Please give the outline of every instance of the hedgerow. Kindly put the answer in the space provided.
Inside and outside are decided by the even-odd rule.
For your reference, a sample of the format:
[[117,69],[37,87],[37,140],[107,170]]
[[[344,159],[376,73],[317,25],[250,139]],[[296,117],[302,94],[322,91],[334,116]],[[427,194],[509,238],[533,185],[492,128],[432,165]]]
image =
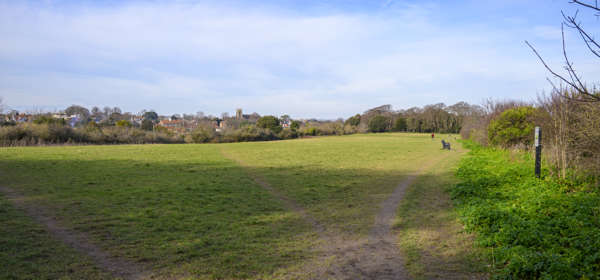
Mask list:
[[492,248],[493,262],[493,274],[495,279],[600,279],[600,197],[598,189],[585,182],[563,181],[549,175],[540,179],[534,178],[533,161],[529,154],[482,147],[468,142],[471,153],[461,161],[457,173],[462,182],[451,190],[452,197],[467,231],[476,233],[478,245]]

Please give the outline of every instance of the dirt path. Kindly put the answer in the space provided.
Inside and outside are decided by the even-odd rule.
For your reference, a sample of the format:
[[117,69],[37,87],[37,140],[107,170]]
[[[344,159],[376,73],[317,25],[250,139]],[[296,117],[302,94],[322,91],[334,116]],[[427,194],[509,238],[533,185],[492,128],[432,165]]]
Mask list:
[[41,206],[27,202],[27,197],[7,187],[0,186],[0,191],[14,206],[23,211],[39,223],[45,226],[47,230],[53,237],[71,247],[83,255],[89,256],[95,263],[100,268],[112,274],[114,278],[123,279],[146,279],[150,278],[150,274],[136,264],[126,260],[112,256],[91,242],[91,238],[84,233],[75,231],[64,226],[53,216],[49,210]]
[[447,154],[441,156],[434,161],[427,162],[419,169],[412,174],[410,174],[400,182],[391,195],[381,203],[379,213],[375,216],[373,225],[366,240],[356,240],[335,244],[338,246],[333,252],[336,256],[337,261],[327,270],[324,277],[331,279],[378,279],[393,280],[410,279],[404,268],[404,261],[396,244],[397,239],[392,229],[397,210],[404,196],[406,189],[414,182],[417,177],[448,156]]
[[[434,161],[428,162],[413,174],[409,175],[401,181],[390,196],[381,203],[380,210],[374,219],[374,223],[367,238],[357,239],[349,238],[334,232],[328,231],[292,199],[286,196],[270,185],[259,175],[248,171],[248,175],[275,197],[284,203],[288,209],[299,213],[312,224],[319,235],[321,248],[316,249],[320,252],[317,259],[309,263],[303,272],[311,279],[373,279],[396,280],[409,279],[404,267],[404,262],[396,243],[397,239],[392,229],[393,223],[397,210],[406,190],[415,180],[421,174],[446,157],[447,153]],[[227,158],[237,163],[248,170],[249,165],[221,149],[222,154]]]

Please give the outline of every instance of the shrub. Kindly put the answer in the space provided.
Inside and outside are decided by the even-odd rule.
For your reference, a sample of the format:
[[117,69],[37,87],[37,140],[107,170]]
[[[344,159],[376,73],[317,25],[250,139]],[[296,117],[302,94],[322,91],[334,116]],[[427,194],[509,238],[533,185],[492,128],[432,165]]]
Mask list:
[[115,125],[118,127],[130,127],[132,126],[131,122],[130,122],[126,120],[120,120],[115,123]]
[[406,131],[407,129],[407,122],[406,118],[402,117],[398,117],[394,123],[393,131]]
[[344,124],[347,125],[353,126],[357,126],[359,125],[361,120],[361,116],[360,114],[356,114],[356,115],[347,119]]
[[258,127],[252,125],[250,126],[245,126],[241,128],[234,130],[227,130],[220,141],[225,142],[238,142],[257,141],[261,141],[276,140],[280,138],[275,135],[272,130]]
[[293,120],[295,121],[292,121],[290,125],[290,129],[293,131],[297,131],[300,127],[300,123],[301,122]]
[[283,139],[293,139],[298,137],[298,134],[296,130],[288,129],[284,129],[278,134],[278,138]]
[[203,127],[201,126],[192,131],[191,136],[193,142],[196,143],[204,143],[211,142],[215,137],[215,133],[213,129],[208,127]]
[[530,106],[524,106],[506,110],[497,118],[491,121],[488,128],[488,139],[490,144],[506,147],[521,145],[529,146],[533,139],[533,135],[534,125],[533,121],[536,111],[537,110]]
[[144,130],[148,131],[152,131],[154,127],[154,122],[150,119],[145,119],[142,121],[141,128]]
[[34,124],[49,124],[62,125],[66,125],[66,121],[64,119],[60,118],[54,118],[50,116],[45,115],[41,115],[36,118],[33,121]]
[[257,120],[256,126],[260,128],[269,129],[275,133],[279,133],[282,129],[279,119],[273,116],[264,116]]
[[319,128],[314,127],[310,126],[312,127],[306,127],[301,131],[302,135],[313,136],[319,135],[320,133],[320,132]]
[[381,115],[377,115],[370,119],[368,124],[368,128],[369,132],[384,132],[388,130],[390,121],[389,118]]

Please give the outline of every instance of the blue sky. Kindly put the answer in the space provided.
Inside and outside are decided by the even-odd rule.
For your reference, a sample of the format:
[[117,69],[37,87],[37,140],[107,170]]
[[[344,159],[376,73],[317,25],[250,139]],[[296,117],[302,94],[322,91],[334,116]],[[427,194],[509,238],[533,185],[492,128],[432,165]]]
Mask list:
[[[550,89],[548,74],[526,46],[524,39],[534,44],[551,65],[559,69],[562,64],[560,35],[561,9],[570,14],[577,8],[566,1],[549,0],[541,1],[391,1],[309,1],[0,1],[0,95],[11,108],[23,110],[59,110],[71,105],[120,107],[130,113],[152,108],[161,114],[202,112],[215,115],[241,108],[246,112],[280,115],[287,114],[297,118],[344,118],[382,104],[391,104],[397,109],[442,102],[449,105],[461,101],[477,104],[488,98],[534,100],[537,94]],[[567,31],[567,46],[577,68],[589,82],[600,75],[600,69],[573,32]],[[581,10],[581,20],[592,31],[598,31],[598,21],[590,11]]]

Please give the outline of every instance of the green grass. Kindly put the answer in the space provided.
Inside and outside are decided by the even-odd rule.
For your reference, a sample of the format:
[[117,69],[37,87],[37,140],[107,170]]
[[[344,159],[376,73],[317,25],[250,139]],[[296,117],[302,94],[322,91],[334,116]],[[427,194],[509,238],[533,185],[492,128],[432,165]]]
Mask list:
[[214,145],[134,145],[130,146],[38,147],[3,149],[0,164],[2,181],[29,196],[34,202],[50,208],[71,227],[90,234],[96,242],[114,254],[138,262],[151,264],[154,269],[162,270],[162,274],[189,274],[193,276],[248,278],[270,272],[277,268],[293,263],[305,256],[311,235],[305,222],[296,215],[283,209],[279,202],[271,199],[267,193],[248,178],[240,167],[222,157]]
[[404,199],[399,207],[395,225],[400,247],[404,255],[407,269],[413,279],[486,279],[489,270],[487,266],[489,258],[485,251],[473,245],[473,236],[465,233],[450,199],[449,189],[456,184],[457,180],[454,175],[456,165],[465,152],[459,145],[455,145],[454,150],[445,152],[444,158],[421,176],[407,189]]
[[96,268],[89,259],[81,256],[74,251],[52,238],[43,227],[10,205],[1,195],[0,197],[0,279],[107,279],[108,275]]
[[[248,174],[259,175],[280,192],[294,200],[329,231],[349,235],[364,236],[368,231],[379,204],[397,185],[404,176],[416,172],[425,163],[437,160],[441,152],[439,139],[433,141],[423,134],[379,134],[326,137],[285,141],[221,144],[84,146],[0,148],[0,180],[4,185],[20,192],[30,201],[47,208],[54,213],[65,226],[88,234],[94,243],[116,256],[140,263],[156,272],[158,278],[185,277],[192,279],[233,279],[248,278],[261,279],[276,278],[298,269],[313,257],[318,236],[310,224],[257,184]],[[13,209],[16,220],[24,225],[20,230],[27,232],[37,231],[44,236],[48,235],[21,213]],[[33,249],[7,242],[7,251],[22,250],[26,256]],[[75,278],[94,278],[96,270],[81,270]],[[68,260],[70,252],[57,250],[55,258]],[[9,273],[28,270],[13,262]],[[48,270],[63,271],[60,264],[48,263]],[[2,255],[1,264],[11,263],[8,256]],[[51,244],[45,242],[39,247],[51,250]],[[244,168],[223,154],[243,162]],[[2,205],[7,205],[7,200],[0,198]]]
[[462,160],[457,173],[462,182],[452,189],[452,195],[462,219],[468,230],[477,234],[479,244],[493,249],[494,276],[498,279],[600,279],[600,194],[598,189],[585,184],[567,181],[560,181],[548,176],[540,180],[533,176],[533,161],[529,155],[471,145],[470,155]]
[[418,171],[423,164],[436,160],[439,155],[441,145],[437,139],[433,141],[423,134],[371,134],[369,135],[354,135],[342,137],[325,137],[294,141],[264,142],[233,144],[226,147],[227,151],[236,158],[251,165],[250,169],[266,178],[271,184],[299,202],[303,206],[320,222],[327,225],[329,230],[352,234],[366,235],[375,213],[379,210],[377,206],[397,185],[407,175]]

